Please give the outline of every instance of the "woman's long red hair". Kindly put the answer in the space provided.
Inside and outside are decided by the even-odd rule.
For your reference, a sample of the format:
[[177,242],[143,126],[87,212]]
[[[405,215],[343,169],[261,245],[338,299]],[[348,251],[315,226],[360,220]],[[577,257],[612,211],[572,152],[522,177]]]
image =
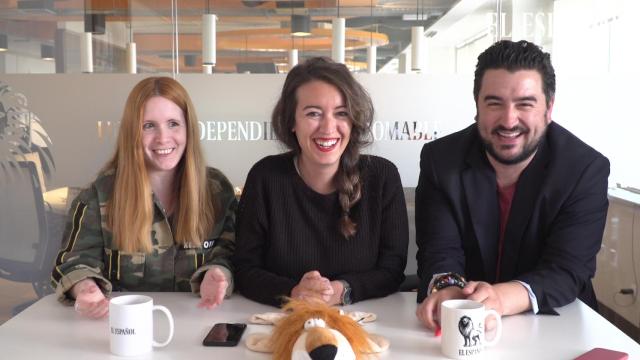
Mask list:
[[199,128],[194,107],[186,91],[177,81],[167,77],[150,77],[139,82],[132,90],[127,99],[121,121],[115,154],[102,171],[115,171],[115,180],[112,194],[106,206],[107,226],[111,229],[116,247],[120,250],[130,252],[148,252],[152,251],[151,230],[154,209],[151,196],[152,192],[145,164],[142,140],[142,123],[144,106],[149,99],[156,96],[161,96],[173,102],[183,111],[187,128],[187,138],[185,151],[183,157],[177,166],[176,178],[174,182],[176,203],[174,240],[180,245],[200,246],[212,228],[215,221],[215,211],[206,181],[206,165],[199,141]]

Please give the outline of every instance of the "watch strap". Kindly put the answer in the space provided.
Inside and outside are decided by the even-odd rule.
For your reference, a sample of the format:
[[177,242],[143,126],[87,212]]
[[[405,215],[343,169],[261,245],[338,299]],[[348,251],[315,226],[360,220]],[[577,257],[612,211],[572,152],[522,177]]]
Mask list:
[[343,290],[341,296],[341,304],[344,305],[349,305],[352,303],[351,294],[352,290],[350,285],[347,281],[343,280],[338,280],[342,283],[343,287]]

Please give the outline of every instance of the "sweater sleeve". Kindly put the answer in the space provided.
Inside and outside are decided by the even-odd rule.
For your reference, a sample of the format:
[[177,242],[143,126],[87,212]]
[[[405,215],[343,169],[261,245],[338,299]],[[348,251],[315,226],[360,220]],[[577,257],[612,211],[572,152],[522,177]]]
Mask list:
[[219,211],[216,214],[220,220],[216,219],[216,223],[213,232],[212,237],[208,239],[214,241],[214,246],[205,248],[203,252],[204,254],[204,264],[196,270],[192,276],[190,281],[192,292],[199,294],[200,284],[204,275],[210,268],[217,267],[223,272],[228,280],[229,286],[227,287],[226,296],[230,296],[233,291],[234,285],[232,273],[232,256],[235,250],[235,222],[237,206],[237,202],[232,185],[226,177],[220,171],[210,168],[208,171],[209,182],[213,185],[213,194],[218,204]]
[[[385,159],[375,172],[375,176],[382,176],[382,189],[378,192],[379,197],[375,199],[381,207],[381,222],[377,224],[371,224],[371,226],[380,226],[380,240],[371,239],[370,242],[379,244],[376,266],[370,270],[356,273],[345,273],[338,278],[347,281],[352,289],[352,301],[355,302],[371,298],[386,296],[397,291],[404,278],[404,271],[407,260],[408,234],[408,224],[406,204],[400,176],[396,167]],[[363,209],[367,214],[377,209]]]
[[258,169],[260,164],[256,164],[249,173],[238,208],[238,217],[236,251],[234,257],[234,262],[236,281],[236,286],[240,293],[248,298],[258,302],[279,307],[283,296],[290,296],[291,290],[298,284],[293,280],[273,273],[265,269],[265,258],[270,241],[268,233],[268,217],[266,209],[267,194],[264,190],[265,175]]

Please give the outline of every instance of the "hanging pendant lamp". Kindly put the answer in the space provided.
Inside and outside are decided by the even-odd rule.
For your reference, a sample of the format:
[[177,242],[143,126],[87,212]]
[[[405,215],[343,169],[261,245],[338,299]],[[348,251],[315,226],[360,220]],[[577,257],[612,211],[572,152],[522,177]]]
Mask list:
[[339,0],[338,0],[337,7],[337,17],[332,20],[332,58],[335,62],[340,63],[345,63],[345,27],[346,23],[345,18],[340,18],[340,4]]
[[424,37],[424,26],[415,26],[411,28],[411,70],[413,71],[420,72],[422,69],[422,65],[423,57],[422,57]]
[[127,72],[131,74],[137,73],[137,48],[136,44],[133,40],[132,15],[131,6],[130,2],[129,13],[129,41],[126,48],[127,66]]
[[81,60],[81,71],[84,73],[93,73],[93,63],[92,40],[92,32],[83,32],[81,38],[80,50]]
[[208,1],[207,3],[207,12],[203,14],[202,21],[203,26],[202,33],[202,62],[203,66],[216,66],[216,25],[217,19],[216,15],[210,12],[210,6]]

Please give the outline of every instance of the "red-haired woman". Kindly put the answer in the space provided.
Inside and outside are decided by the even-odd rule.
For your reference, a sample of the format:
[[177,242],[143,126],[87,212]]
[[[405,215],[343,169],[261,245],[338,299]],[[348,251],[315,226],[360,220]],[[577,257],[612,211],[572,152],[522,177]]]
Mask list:
[[151,77],[141,81],[132,90],[126,102],[120,127],[116,151],[113,157],[100,172],[96,180],[73,201],[62,244],[52,275],[52,282],[61,301],[75,306],[82,315],[95,318],[104,317],[108,311],[108,297],[111,291],[191,291],[201,296],[200,307],[214,308],[233,290],[230,259],[235,247],[234,214],[237,204],[231,184],[220,171],[206,166],[199,142],[198,123],[193,105],[185,89],[175,80],[165,77]]

